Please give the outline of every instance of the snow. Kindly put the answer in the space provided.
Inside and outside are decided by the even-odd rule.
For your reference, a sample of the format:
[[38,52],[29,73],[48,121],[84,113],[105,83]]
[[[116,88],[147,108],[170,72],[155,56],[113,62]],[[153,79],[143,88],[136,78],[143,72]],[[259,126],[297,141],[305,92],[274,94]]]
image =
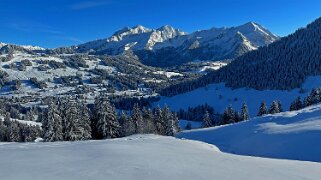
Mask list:
[[157,72],[153,72],[153,74],[159,74],[164,75],[168,78],[170,78],[176,76],[183,76],[181,73],[173,72],[159,71],[155,71]]
[[[42,123],[31,121],[22,120],[10,118],[11,121],[18,121],[20,123],[33,126],[40,126],[41,128],[42,124]],[[0,120],[3,121],[4,121],[4,117],[0,117]]]
[[232,105],[235,110],[240,110],[244,101],[247,103],[251,117],[253,117],[257,115],[261,101],[265,101],[267,104],[269,106],[273,100],[280,100],[283,108],[283,110],[288,110],[291,102],[295,100],[300,95],[302,99],[308,95],[313,88],[317,87],[321,87],[321,76],[309,77],[302,86],[305,92],[301,94],[299,89],[295,89],[290,91],[272,90],[267,90],[261,91],[253,89],[247,88],[233,89],[226,87],[224,83],[216,84],[211,84],[206,87],[203,87],[187,93],[177,95],[173,97],[161,97],[160,101],[153,104],[156,106],[158,105],[163,106],[166,104],[173,110],[177,111],[181,108],[186,110],[189,106],[193,107],[207,103],[214,108],[216,112],[222,113],[228,105]]
[[209,66],[204,66],[198,71],[200,72],[204,72],[208,70],[217,70],[227,65],[229,63],[223,62],[221,62],[217,61],[219,62],[214,62],[209,64]]
[[187,131],[177,135],[177,137],[187,139],[197,140],[216,145],[221,151],[243,155],[255,156],[275,158],[321,162],[321,158],[320,154],[321,150],[321,144],[320,140],[321,134],[321,103],[298,111],[288,112],[273,115],[269,115],[254,118],[248,121],[236,124],[210,128],[206,129]]
[[218,150],[215,146],[199,142],[187,140],[180,140],[170,137],[164,137],[152,135],[139,135],[120,139],[96,141],[74,142],[36,143],[0,143],[0,149],[1,159],[0,164],[1,172],[1,179],[8,179],[12,180],[25,179],[41,180],[72,179],[82,180],[89,179],[119,179],[160,180],[167,179],[171,180],[220,179],[245,179],[249,180],[266,179],[319,179],[321,166],[319,163],[269,159],[241,156],[223,153]]

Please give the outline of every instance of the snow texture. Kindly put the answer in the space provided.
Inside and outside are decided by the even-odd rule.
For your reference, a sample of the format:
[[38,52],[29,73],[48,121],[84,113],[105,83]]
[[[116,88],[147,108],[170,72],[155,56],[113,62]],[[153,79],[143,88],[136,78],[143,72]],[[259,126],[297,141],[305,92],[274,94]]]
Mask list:
[[202,180],[213,179],[245,179],[249,180],[266,179],[271,179],[275,180],[282,179],[319,179],[321,166],[319,163],[268,159],[235,155],[222,153],[214,146],[199,142],[187,140],[180,140],[170,137],[165,137],[150,135],[140,135],[120,139],[96,141],[74,142],[38,143],[1,143],[0,147],[1,159],[0,163],[1,171],[1,179],[13,180],[28,179],[39,180],[74,179],[81,180],[94,179],[98,180],[107,179],[127,180],[128,179],[151,180],[162,180],[166,179],[173,180],[193,180],[198,179]]
[[298,111],[286,112],[273,115],[268,115],[261,117],[254,118],[244,122],[236,124],[198,130],[185,131],[177,135],[177,137],[186,139],[197,140],[216,145],[221,151],[243,155],[255,156],[275,158],[321,162],[321,158],[320,154],[321,150],[321,144],[320,140],[321,134],[321,103]]

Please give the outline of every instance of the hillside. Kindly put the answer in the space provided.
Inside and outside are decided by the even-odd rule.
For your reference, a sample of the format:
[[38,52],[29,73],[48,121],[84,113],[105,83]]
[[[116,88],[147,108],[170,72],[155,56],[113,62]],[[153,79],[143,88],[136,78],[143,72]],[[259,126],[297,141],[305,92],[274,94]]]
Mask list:
[[276,179],[317,179],[320,175],[320,171],[321,165],[316,163],[285,160],[279,160],[250,157],[227,154],[221,152],[214,146],[194,141],[180,140],[174,138],[149,135],[138,135],[125,138],[111,140],[76,142],[31,143],[17,144],[19,143],[0,143],[0,152],[2,156],[0,164],[1,172],[1,178],[6,179],[32,179],[36,180],[49,179],[77,179],[81,180],[90,179],[117,179],[121,180],[130,179],[138,179],[142,180],[153,179],[159,180],[168,179],[172,180],[217,179]]
[[236,110],[239,111],[241,108],[243,103],[246,103],[249,109],[250,116],[255,117],[258,113],[261,102],[264,101],[268,106],[275,100],[279,100],[281,103],[284,111],[289,110],[290,105],[299,95],[302,99],[310,93],[312,89],[317,87],[321,87],[321,76],[309,77],[302,86],[302,89],[297,88],[290,91],[282,90],[258,90],[251,88],[243,88],[233,89],[227,86],[223,83],[214,84],[210,84],[204,87],[199,88],[189,92],[184,93],[171,97],[162,96],[160,100],[154,103],[154,106],[160,105],[161,106],[168,105],[172,109],[177,111],[180,109],[188,110],[188,107],[195,107],[199,105],[207,104],[213,107],[217,113],[223,113],[226,108],[230,105]]
[[217,146],[221,151],[242,155],[255,156],[273,158],[288,159],[308,161],[321,162],[321,158],[320,154],[321,148],[321,142],[318,140],[321,135],[321,105],[316,105],[298,111],[286,112],[274,115],[268,115],[261,117],[253,118],[246,122],[230,125],[205,129],[188,131],[183,132],[177,135],[177,137],[187,139],[202,141]]
[[196,89],[196,88],[203,87],[209,84],[223,82],[229,87],[233,89],[240,88],[253,88],[259,90],[289,90],[300,87],[308,77],[313,76],[321,75],[321,59],[320,52],[321,46],[319,42],[321,38],[321,17],[304,28],[299,29],[294,33],[275,42],[267,46],[262,47],[238,57],[227,66],[211,73],[194,81],[188,82],[180,83],[165,90],[162,94],[167,96],[171,96]]

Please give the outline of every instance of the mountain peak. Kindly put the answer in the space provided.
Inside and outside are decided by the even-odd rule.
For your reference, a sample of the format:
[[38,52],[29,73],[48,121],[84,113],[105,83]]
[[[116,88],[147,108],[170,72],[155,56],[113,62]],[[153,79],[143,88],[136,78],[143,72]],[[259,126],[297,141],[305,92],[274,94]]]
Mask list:
[[141,25],[137,25],[132,28],[132,32],[136,33],[136,34],[149,32],[152,30],[150,29],[149,29]]

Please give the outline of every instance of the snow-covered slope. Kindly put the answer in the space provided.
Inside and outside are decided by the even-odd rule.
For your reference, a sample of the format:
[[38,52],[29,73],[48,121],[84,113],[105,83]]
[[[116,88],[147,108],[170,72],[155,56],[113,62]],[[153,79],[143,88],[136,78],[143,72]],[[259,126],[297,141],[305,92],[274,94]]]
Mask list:
[[321,76],[309,77],[302,86],[304,92],[300,92],[300,89],[294,89],[290,91],[274,90],[267,90],[261,91],[253,89],[247,88],[233,89],[226,87],[224,83],[216,84],[211,84],[205,87],[197,89],[193,91],[182,94],[177,95],[173,97],[162,97],[159,102],[154,103],[155,106],[159,105],[162,106],[166,104],[173,110],[177,111],[181,108],[186,110],[189,106],[193,107],[207,103],[214,108],[216,112],[223,113],[223,112],[227,106],[232,105],[235,110],[240,110],[244,102],[247,103],[251,117],[253,117],[257,115],[261,101],[265,101],[269,107],[273,100],[280,100],[283,108],[283,110],[289,110],[290,105],[299,95],[302,98],[307,96],[313,88],[321,87]]
[[1,173],[1,179],[11,180],[30,179],[36,180],[67,179],[87,180],[88,179],[107,179],[126,180],[130,179],[149,180],[162,180],[167,179],[171,180],[220,179],[246,179],[250,180],[265,179],[319,179],[321,176],[320,172],[321,164],[316,163],[285,160],[278,160],[241,156],[222,153],[214,146],[199,142],[184,140],[180,140],[169,137],[163,137],[151,135],[146,135],[142,136],[134,136],[120,139],[97,141],[75,142],[39,143],[4,143],[0,144],[0,149],[1,159],[0,163]]
[[321,135],[321,105],[316,105],[298,111],[286,112],[274,115],[267,115],[263,117],[257,117],[245,122],[236,124],[199,130],[185,131],[178,135],[178,137],[194,140],[197,140],[216,145],[221,151],[243,155],[258,156],[263,157],[287,159],[302,160],[308,161],[321,162],[321,158],[320,154],[321,150],[321,143],[320,139]]

